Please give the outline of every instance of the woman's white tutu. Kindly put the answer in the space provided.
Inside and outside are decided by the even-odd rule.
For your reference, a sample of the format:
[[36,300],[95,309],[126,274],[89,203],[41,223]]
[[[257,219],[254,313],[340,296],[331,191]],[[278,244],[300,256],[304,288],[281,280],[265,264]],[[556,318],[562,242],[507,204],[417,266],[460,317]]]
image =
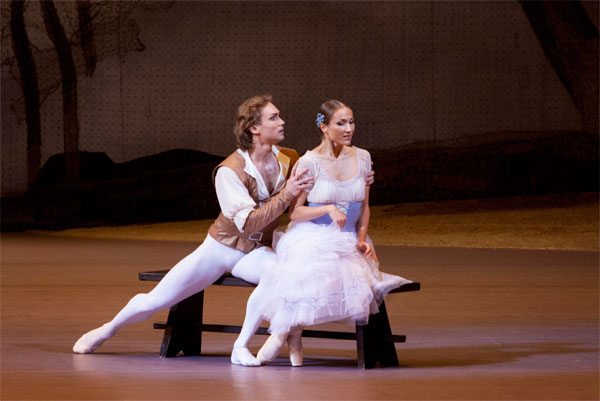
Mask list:
[[268,285],[273,293],[269,303],[263,307],[265,318],[271,322],[269,332],[276,334],[287,333],[294,326],[308,326],[327,322],[344,320],[366,325],[370,313],[376,313],[385,295],[393,289],[411,281],[401,277],[380,272],[378,268],[378,263],[365,257],[356,247],[357,241],[356,233],[342,232],[334,223],[328,226],[305,222],[293,224],[278,242],[276,248],[278,263],[275,275]]

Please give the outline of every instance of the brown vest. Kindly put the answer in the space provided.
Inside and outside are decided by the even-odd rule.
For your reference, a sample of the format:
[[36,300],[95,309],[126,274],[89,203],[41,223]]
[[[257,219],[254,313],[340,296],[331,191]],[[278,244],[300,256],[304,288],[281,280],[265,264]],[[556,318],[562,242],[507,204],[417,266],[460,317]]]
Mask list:
[[[213,183],[218,168],[225,166],[233,170],[247,189],[250,196],[257,204],[255,210],[259,208],[259,204],[271,201],[276,201],[277,206],[269,208],[267,214],[260,217],[267,223],[258,232],[252,233],[239,231],[233,220],[226,217],[221,213],[209,229],[208,234],[219,242],[232,248],[240,250],[246,253],[260,246],[271,246],[273,230],[278,226],[281,215],[285,210],[293,198],[281,196],[284,190],[268,199],[259,199],[257,181],[245,172],[245,159],[236,151],[231,154],[213,170]],[[296,151],[292,149],[279,147],[278,160],[282,166],[284,177],[288,179],[293,166],[299,157]]]

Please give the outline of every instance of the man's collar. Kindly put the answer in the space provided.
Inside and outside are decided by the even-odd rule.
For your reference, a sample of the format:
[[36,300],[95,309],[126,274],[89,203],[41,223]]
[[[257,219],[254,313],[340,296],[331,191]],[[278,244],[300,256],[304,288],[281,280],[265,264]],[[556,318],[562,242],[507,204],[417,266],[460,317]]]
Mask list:
[[[258,180],[260,176],[261,181],[262,178],[251,158],[248,151],[242,150],[238,148],[237,152],[242,155],[246,163],[245,164],[244,171],[248,174],[254,178]],[[280,154],[279,148],[272,144],[271,150],[274,154],[281,166],[282,163],[288,165],[284,172],[284,176],[286,176],[287,170],[289,167],[289,158],[282,153]],[[288,159],[286,164],[284,160],[280,160],[280,157],[284,157]]]
[[[261,175],[251,158],[248,151],[244,151],[238,148],[237,151],[245,160],[244,172],[255,179],[259,195],[262,199],[267,199],[270,197],[267,188]],[[279,192],[285,183],[285,179],[289,166],[289,157],[282,152],[280,152],[278,146],[272,145],[272,151],[276,157],[280,166],[280,171],[277,184],[275,186],[274,193]],[[285,160],[281,160],[282,157],[287,159],[287,163]]]

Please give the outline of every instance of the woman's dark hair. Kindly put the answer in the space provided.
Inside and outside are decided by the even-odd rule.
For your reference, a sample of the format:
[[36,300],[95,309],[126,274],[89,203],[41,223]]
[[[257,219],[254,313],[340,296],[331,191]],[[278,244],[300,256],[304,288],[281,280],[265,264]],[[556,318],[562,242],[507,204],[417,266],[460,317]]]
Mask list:
[[[338,100],[332,99],[326,101],[320,106],[319,113],[323,116],[321,123],[328,125],[330,121],[333,116],[339,109],[347,107],[345,104]],[[321,132],[320,123],[318,126],[319,132]],[[318,114],[317,118],[320,116]]]
[[236,138],[238,147],[242,150],[249,151],[252,146],[252,134],[249,129],[253,126],[257,126],[261,124],[261,114],[262,110],[267,104],[272,103],[272,96],[268,94],[251,97],[243,102],[239,107],[235,118],[234,129],[234,134]]

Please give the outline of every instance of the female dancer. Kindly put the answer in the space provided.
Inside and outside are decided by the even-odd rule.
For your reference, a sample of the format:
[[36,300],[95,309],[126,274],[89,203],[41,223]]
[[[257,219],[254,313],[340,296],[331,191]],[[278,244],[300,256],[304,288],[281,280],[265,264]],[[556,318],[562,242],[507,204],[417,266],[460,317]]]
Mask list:
[[380,272],[373,245],[367,235],[370,213],[368,202],[369,188],[364,181],[371,168],[370,154],[365,150],[350,146],[355,127],[352,110],[340,101],[328,100],[321,107],[315,122],[321,133],[321,144],[300,158],[299,167],[308,170],[307,175],[314,176],[314,185],[310,191],[302,191],[290,205],[291,224],[276,245],[277,267],[268,279],[261,282],[256,290],[269,293],[269,297],[261,296],[264,317],[271,322],[269,330],[272,334],[256,356],[261,363],[275,359],[287,338],[292,366],[302,365],[301,331],[303,326],[343,320],[366,323],[370,314],[378,312],[378,306],[389,291],[411,281],[399,277]]

